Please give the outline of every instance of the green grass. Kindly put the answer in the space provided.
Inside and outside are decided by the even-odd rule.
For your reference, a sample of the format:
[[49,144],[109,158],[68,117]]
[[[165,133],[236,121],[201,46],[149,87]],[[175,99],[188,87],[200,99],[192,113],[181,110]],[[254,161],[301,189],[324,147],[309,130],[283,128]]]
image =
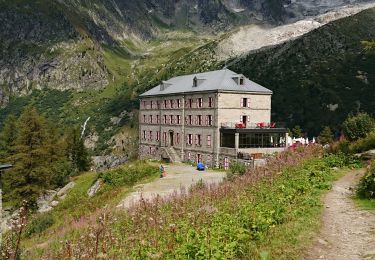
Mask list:
[[[143,183],[149,182],[159,177],[158,168],[147,164],[143,162],[133,162],[121,167],[99,174],[90,172],[83,174],[72,179],[76,184],[63,200],[50,212],[42,214],[37,214],[29,224],[35,232],[28,236],[26,230],[26,238],[23,242],[25,248],[36,248],[43,243],[52,239],[56,239],[55,234],[58,233],[62,235],[70,232],[74,229],[86,228],[92,220],[95,220],[100,211],[106,208],[115,209],[119,203],[132,189],[133,185]],[[87,196],[87,192],[99,177],[103,180],[102,186],[97,194],[90,198]]]
[[375,199],[368,199],[354,198],[354,203],[355,201],[356,205],[364,209],[369,210],[375,210]]
[[[153,256],[166,259],[236,259],[240,258],[257,259],[266,252],[274,259],[299,259],[319,228],[322,209],[321,198],[331,187],[331,183],[346,172],[334,170],[331,168],[345,165],[344,157],[331,155],[318,159],[311,159],[312,154],[290,156],[282,157],[270,163],[266,168],[273,175],[263,176],[264,172],[260,169],[232,181],[227,181],[219,188],[208,191],[204,185],[193,189],[191,195],[180,199],[172,197],[172,202],[150,204],[146,204],[127,214],[126,212],[108,213],[113,215],[104,226],[104,234],[115,235],[109,240],[102,238],[98,243],[106,246],[107,257],[126,255],[131,258],[149,258]],[[90,254],[87,249],[95,247],[94,241],[88,238],[89,231],[82,229],[66,234],[65,239],[70,239],[69,245],[81,248],[73,254]],[[51,243],[48,251],[57,257],[60,253],[64,254],[56,243]],[[259,175],[264,177],[254,183],[254,178]],[[280,171],[279,162],[284,165]]]

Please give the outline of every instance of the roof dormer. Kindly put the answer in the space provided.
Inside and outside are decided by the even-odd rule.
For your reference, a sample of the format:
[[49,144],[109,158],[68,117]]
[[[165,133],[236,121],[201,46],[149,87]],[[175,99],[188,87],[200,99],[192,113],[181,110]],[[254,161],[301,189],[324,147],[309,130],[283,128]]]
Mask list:
[[160,83],[160,91],[164,91],[166,89],[170,86],[173,85],[167,82],[163,81]]
[[193,79],[193,87],[197,87],[202,84],[205,80],[206,79],[198,78],[195,76]]
[[245,78],[243,75],[239,75],[231,78],[234,80],[237,85],[245,85]]

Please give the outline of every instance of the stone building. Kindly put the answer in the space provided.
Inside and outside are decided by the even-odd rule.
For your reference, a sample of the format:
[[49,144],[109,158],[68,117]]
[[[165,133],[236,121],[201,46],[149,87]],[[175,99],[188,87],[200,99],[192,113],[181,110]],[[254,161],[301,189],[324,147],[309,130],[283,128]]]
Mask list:
[[140,158],[168,159],[172,161],[188,161],[195,162],[202,161],[207,165],[212,167],[217,166],[228,167],[231,161],[235,159],[248,160],[261,154],[278,152],[285,149],[286,139],[286,128],[276,128],[276,124],[271,122],[271,91],[253,82],[242,75],[227,69],[176,77],[169,80],[140,95],[139,132],[140,143],[139,148]]

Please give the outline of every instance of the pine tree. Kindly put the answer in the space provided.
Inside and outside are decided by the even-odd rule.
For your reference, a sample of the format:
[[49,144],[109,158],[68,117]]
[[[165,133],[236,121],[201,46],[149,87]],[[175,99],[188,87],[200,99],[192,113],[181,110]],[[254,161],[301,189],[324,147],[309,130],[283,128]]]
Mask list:
[[298,125],[297,125],[292,129],[292,133],[293,137],[298,138],[303,137],[302,130],[300,126]]
[[325,144],[329,143],[328,144],[333,142],[333,135],[331,129],[327,126],[325,126],[321,132],[318,138],[318,139],[321,144]]
[[41,192],[53,185],[56,174],[54,165],[65,160],[64,155],[60,150],[58,139],[56,132],[44,117],[40,116],[36,110],[31,107],[27,107],[21,115],[16,124],[17,133],[14,142],[14,146],[12,149],[12,153],[8,153],[7,161],[13,164],[13,168],[3,175],[4,193],[4,201],[13,201],[16,205],[24,199],[28,200],[31,205],[35,204],[37,198]]
[[5,119],[2,131],[0,133],[0,162],[5,163],[6,163],[6,158],[10,156],[12,153],[17,135],[17,126],[16,124],[17,120],[15,116],[14,115],[10,115]]
[[75,128],[69,132],[67,138],[66,147],[68,156],[77,170],[80,172],[89,170],[90,164],[90,160],[86,147],[84,146],[84,142],[83,138],[81,138],[79,130]]

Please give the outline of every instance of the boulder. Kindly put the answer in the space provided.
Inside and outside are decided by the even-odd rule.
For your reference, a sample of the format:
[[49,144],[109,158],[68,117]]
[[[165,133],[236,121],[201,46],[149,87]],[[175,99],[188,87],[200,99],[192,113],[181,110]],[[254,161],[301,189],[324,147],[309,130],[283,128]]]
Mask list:
[[51,206],[54,207],[56,207],[59,203],[59,201],[55,201],[55,200],[51,202]]
[[69,183],[58,191],[57,194],[58,197],[61,197],[67,194],[76,184],[75,182],[71,182]]
[[370,150],[361,154],[360,158],[366,160],[374,160],[375,158],[375,150]]
[[51,210],[50,204],[53,200],[55,197],[57,193],[57,191],[53,190],[46,190],[37,200],[38,212],[47,212]]
[[100,180],[102,179],[98,179],[90,188],[87,193],[88,196],[91,197],[95,195],[97,193],[101,186],[102,181]]

